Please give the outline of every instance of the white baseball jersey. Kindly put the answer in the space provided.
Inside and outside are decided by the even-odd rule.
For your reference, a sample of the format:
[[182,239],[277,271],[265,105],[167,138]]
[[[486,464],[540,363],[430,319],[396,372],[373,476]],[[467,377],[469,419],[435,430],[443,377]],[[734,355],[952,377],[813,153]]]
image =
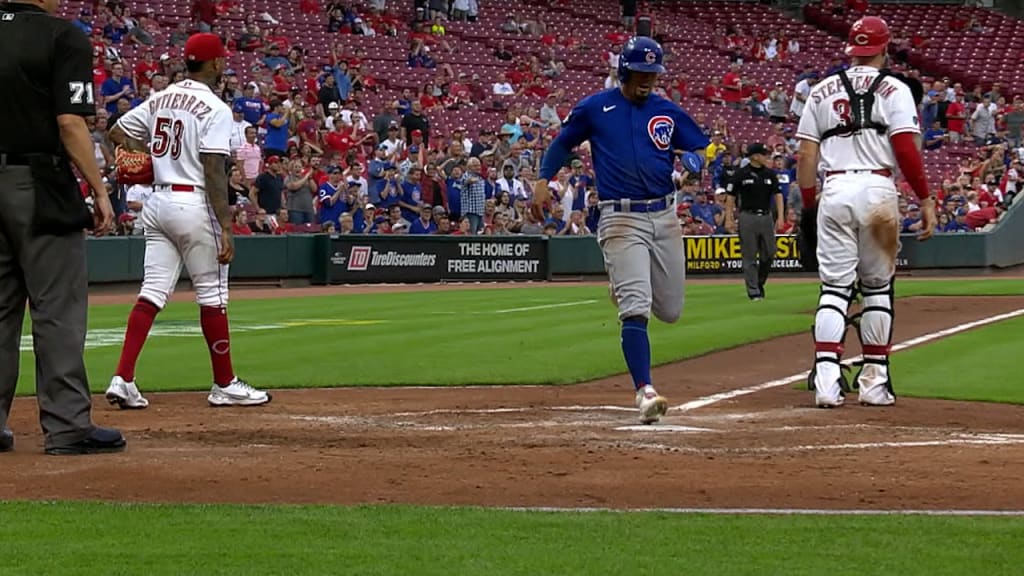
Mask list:
[[[884,78],[876,89],[871,119],[888,126],[885,136],[870,128],[851,135],[836,135],[821,142],[821,136],[827,131],[852,120],[852,111],[846,90],[839,76],[833,75],[822,80],[812,88],[797,130],[797,137],[820,143],[820,168],[825,171],[836,170],[856,170],[895,169],[897,164],[889,139],[893,135],[906,132],[920,134],[917,111],[911,91],[906,84],[895,78]],[[865,93],[878,74],[878,69],[864,66],[855,66],[846,71],[851,84],[858,93]]]
[[230,141],[234,122],[230,108],[203,83],[191,80],[184,80],[151,97],[121,117],[117,123],[128,136],[148,143],[153,162],[154,185],[190,185],[205,188],[205,178],[200,153],[230,155]]

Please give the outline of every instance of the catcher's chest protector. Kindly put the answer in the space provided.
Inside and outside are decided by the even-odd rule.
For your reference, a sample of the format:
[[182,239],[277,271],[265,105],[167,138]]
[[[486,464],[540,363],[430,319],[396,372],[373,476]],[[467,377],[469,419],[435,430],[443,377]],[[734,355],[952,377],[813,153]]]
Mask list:
[[889,74],[881,70],[865,93],[860,94],[855,91],[844,69],[837,73],[848,95],[851,109],[851,122],[834,127],[824,132],[821,141],[834,136],[845,136],[855,134],[865,129],[872,129],[884,135],[888,129],[887,125],[874,121],[871,116],[875,100],[875,93],[882,80]]

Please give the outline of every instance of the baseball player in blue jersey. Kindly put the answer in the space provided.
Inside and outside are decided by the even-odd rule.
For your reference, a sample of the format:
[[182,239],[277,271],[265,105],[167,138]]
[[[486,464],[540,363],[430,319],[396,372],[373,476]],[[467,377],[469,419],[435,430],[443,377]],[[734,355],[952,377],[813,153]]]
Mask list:
[[599,200],[598,242],[602,250],[620,320],[622,350],[636,389],[636,402],[643,424],[657,422],[668,409],[668,401],[656,392],[651,379],[651,355],[647,329],[650,314],[667,323],[675,323],[681,315],[684,296],[685,260],[681,230],[676,213],[673,174],[675,156],[682,155],[682,162],[690,174],[699,174],[703,165],[699,154],[709,143],[697,124],[676,104],[653,93],[658,75],[664,72],[662,47],[649,37],[634,37],[626,44],[619,58],[618,73],[622,87],[599,92],[582,99],[563,121],[562,128],[544,156],[533,202],[543,202],[548,197],[547,184],[561,169],[572,149],[586,141],[590,142]]

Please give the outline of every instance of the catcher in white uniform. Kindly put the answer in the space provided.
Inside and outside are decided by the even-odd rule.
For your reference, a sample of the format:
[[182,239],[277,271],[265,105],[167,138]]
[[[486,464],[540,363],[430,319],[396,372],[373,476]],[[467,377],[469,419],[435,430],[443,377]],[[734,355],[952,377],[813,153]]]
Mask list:
[[[935,224],[934,200],[930,196],[923,169],[917,103],[921,98],[913,94],[912,82],[884,70],[890,33],[883,19],[868,16],[852,25],[845,53],[854,58],[850,69],[822,79],[811,91],[796,134],[800,140],[798,179],[805,208],[801,218],[801,239],[806,268],[817,268],[822,283],[814,327],[815,361],[809,380],[819,407],[838,407],[844,403],[844,393],[851,390],[840,365],[846,328],[858,318],[847,318],[848,308],[859,292],[863,297],[863,307],[858,316],[864,364],[854,383],[862,405],[885,406],[895,403],[888,362],[892,337],[895,264],[899,246],[898,192],[893,180],[897,166],[922,204],[923,226],[919,239],[925,240],[932,235]],[[817,192],[819,167],[823,180],[819,199]]]
[[190,36],[184,49],[188,78],[167,88],[124,115],[110,131],[110,139],[117,145],[138,153],[147,150],[152,157],[153,191],[143,206],[141,218],[146,240],[144,278],[139,297],[129,316],[121,358],[105,397],[124,409],[143,409],[149,405],[135,384],[135,366],[155,318],[173,292],[183,263],[188,269],[200,309],[201,327],[210,353],[214,383],[207,399],[212,406],[259,405],[271,401],[270,394],[255,389],[234,375],[230,352],[230,334],[226,308],[228,300],[228,266],[234,255],[225,163],[230,153],[230,139],[233,120],[231,110],[212,90],[225,69],[227,52],[218,36],[207,33]]

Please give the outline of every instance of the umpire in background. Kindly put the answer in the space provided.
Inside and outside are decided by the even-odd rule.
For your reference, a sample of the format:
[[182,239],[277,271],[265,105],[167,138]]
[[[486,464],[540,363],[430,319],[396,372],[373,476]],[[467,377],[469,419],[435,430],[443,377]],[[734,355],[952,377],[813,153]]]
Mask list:
[[748,164],[737,170],[727,187],[727,203],[726,220],[729,231],[736,232],[735,209],[739,210],[739,232],[744,277],[748,297],[752,300],[762,300],[765,296],[765,286],[776,251],[775,230],[782,227],[784,212],[783,195],[775,173],[770,166],[769,150],[762,143],[753,143],[747,149]]
[[[15,436],[6,428],[19,374],[19,350],[26,300],[30,301],[37,398],[47,454],[81,454],[122,451],[126,442],[118,430],[96,427],[91,420],[91,401],[83,355],[87,323],[88,292],[86,258],[86,229],[102,235],[112,227],[113,212],[95,157],[85,118],[97,113],[92,72],[92,48],[85,34],[70,22],[54,16],[60,0],[23,0],[0,5],[0,109],[9,112],[0,130],[0,451],[12,450]],[[92,191],[93,213],[89,210],[70,166],[73,162]]]

